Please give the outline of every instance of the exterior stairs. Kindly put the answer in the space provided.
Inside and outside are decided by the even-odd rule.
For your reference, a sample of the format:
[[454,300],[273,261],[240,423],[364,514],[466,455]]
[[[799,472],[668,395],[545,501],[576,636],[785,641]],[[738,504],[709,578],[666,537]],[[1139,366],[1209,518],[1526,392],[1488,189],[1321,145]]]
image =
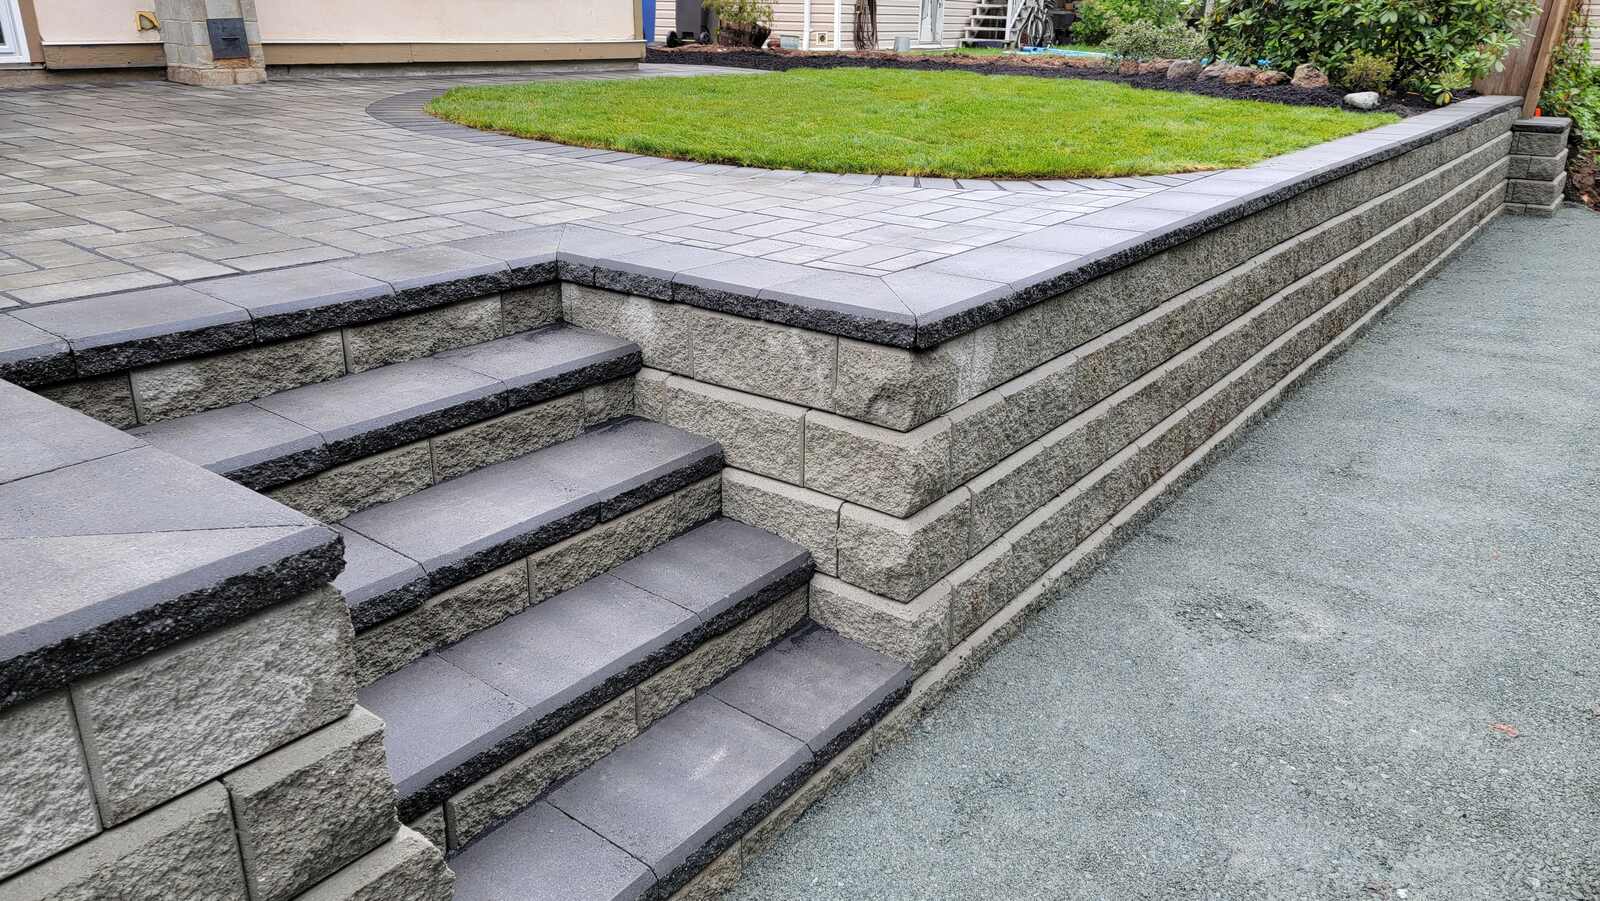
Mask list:
[[1015,45],[1008,32],[1009,12],[1009,0],[1000,0],[1000,2],[981,2],[976,5],[964,29],[960,44],[965,47],[1010,48]]
[[716,441],[633,415],[633,379],[642,357],[634,342],[558,322],[138,427],[132,431],[150,443],[325,521],[343,537],[346,567],[336,581],[355,629],[361,705],[381,717],[400,818],[446,850],[461,899],[658,898],[676,891],[877,720],[910,689],[907,666],[814,624],[807,618],[812,557],[799,545],[720,515],[722,449]]

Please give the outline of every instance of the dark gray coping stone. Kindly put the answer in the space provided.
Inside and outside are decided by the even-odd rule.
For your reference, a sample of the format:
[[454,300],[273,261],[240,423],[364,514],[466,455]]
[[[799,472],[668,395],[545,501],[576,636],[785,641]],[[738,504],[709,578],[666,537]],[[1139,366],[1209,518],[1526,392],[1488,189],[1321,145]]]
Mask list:
[[[462,886],[521,886],[526,874],[546,871],[544,861],[561,854],[584,854],[532,825],[548,822],[552,807],[649,866],[656,880],[644,890],[631,882],[626,894],[594,896],[666,899],[787,798],[817,770],[865,732],[908,694],[911,683],[909,668],[809,622],[743,664],[720,683],[668,714],[645,732],[470,845],[451,861]],[[778,725],[722,699],[721,694],[790,721],[792,729],[814,733],[815,749]],[[820,710],[801,709],[820,696]],[[818,685],[818,679],[838,679],[839,685]],[[563,893],[563,899],[589,896]]]
[[188,287],[244,309],[254,319],[257,341],[273,341],[386,317],[407,311],[387,282],[357,274],[325,263],[191,282]]
[[40,384],[72,378],[76,371],[69,344],[64,340],[8,314],[0,313],[0,379],[26,385]]
[[719,443],[646,420],[625,419],[525,456],[481,469],[413,494],[354,514],[343,521],[345,526],[420,563],[428,571],[435,591],[442,591],[634,509],[720,471],[723,459]]
[[[472,238],[441,245],[311,264],[357,274],[390,286],[390,300],[377,296],[342,301],[319,295],[286,299],[282,310],[261,299],[264,326],[254,330],[242,305],[202,307],[192,297],[184,304],[194,315],[139,299],[163,292],[198,294],[219,305],[222,298],[252,298],[251,288],[230,285],[258,276],[243,275],[26,308],[6,313],[69,342],[80,377],[271,340],[340,323],[434,306],[560,278],[897,347],[926,349],[1336,179],[1387,160],[1519,106],[1518,97],[1477,97],[1397,123],[1265,161],[1248,169],[1181,178],[1164,192],[1002,242],[998,246],[1071,254],[1074,259],[1018,275],[977,266],[956,270],[985,247],[918,268],[976,278],[968,294],[946,288],[942,306],[916,300],[909,289],[896,290],[888,278],[852,274],[691,249],[664,251],[663,242],[575,225],[553,226]],[[0,328],[0,375],[32,385],[62,378],[59,345],[7,342]],[[1557,118],[1531,119],[1530,130],[1559,131]],[[431,93],[417,90],[392,107],[419,106]],[[505,142],[531,152],[551,153],[548,143]],[[735,171],[740,177],[793,178],[799,174]],[[438,129],[452,137],[484,136],[456,125]],[[914,186],[916,179],[884,176],[877,184]],[[1096,247],[1085,232],[1098,225],[1109,228]],[[1216,197],[1214,205],[1188,200],[1189,196]],[[275,275],[289,285],[302,277]]]
[[555,808],[541,801],[451,860],[456,874],[453,897],[458,901],[504,901],[512,898],[522,901],[633,901],[651,886],[655,877],[644,864]]
[[264,398],[136,428],[132,432],[156,446],[255,489],[264,490],[318,473],[338,465],[639,371],[643,355],[634,343],[571,326],[555,325],[412,361],[408,361],[290,390]]
[[1527,132],[1564,133],[1572,127],[1572,119],[1565,117],[1538,116],[1528,118],[1518,119],[1512,123],[1512,130]]
[[76,375],[83,377],[106,374],[148,364],[246,346],[254,341],[254,331],[248,315],[242,309],[186,287],[171,285],[12,310],[12,316],[66,341],[71,348]]
[[865,714],[908,686],[913,675],[907,665],[813,624],[798,631],[764,651],[711,689],[710,693],[726,703],[786,732],[819,752],[831,746]]
[[769,795],[809,769],[813,756],[802,742],[705,694],[686,702],[623,747],[605,757],[550,794],[549,803],[645,863],[661,882],[670,880],[731,825],[738,822]]
[[[222,625],[331,581],[343,565],[341,540],[331,529],[243,487],[168,454],[142,445],[54,468],[0,485],[0,579],[7,596],[0,608],[0,707],[12,705]],[[41,429],[80,430],[68,419],[82,415],[60,408],[60,422],[32,422],[30,433]],[[88,435],[78,455],[87,456],[112,447],[109,435]]]
[[[680,589],[687,584],[669,577],[695,561],[712,576],[697,582],[705,598],[683,603],[653,593],[621,579],[613,569],[434,654],[466,673],[520,705],[513,723],[482,731],[440,730],[425,722],[400,722],[387,716],[382,705],[390,695],[379,692],[368,706],[389,722],[387,738],[402,759],[416,761],[426,780],[407,770],[394,772],[397,782],[406,779],[399,796],[402,819],[422,814],[453,794],[617,697],[809,582],[814,570],[809,554],[801,547],[743,524],[719,519],[696,528],[635,559],[634,576],[659,570],[670,575],[657,581]],[[763,562],[751,567],[733,560],[753,548],[762,548]]]
[[142,446],[144,442],[137,437],[64,407],[20,387],[0,381],[0,422],[5,424],[4,441],[0,441],[0,484],[14,481]]
[[427,573],[419,564],[402,555],[342,526],[333,526],[344,541],[345,568],[333,584],[340,591],[351,614],[353,627],[359,632],[420,606],[433,594]]

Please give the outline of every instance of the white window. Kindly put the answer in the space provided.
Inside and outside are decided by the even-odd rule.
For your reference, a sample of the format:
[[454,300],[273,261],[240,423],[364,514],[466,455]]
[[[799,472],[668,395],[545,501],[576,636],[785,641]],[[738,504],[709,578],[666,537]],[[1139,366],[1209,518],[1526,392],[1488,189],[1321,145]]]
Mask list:
[[0,63],[29,62],[26,37],[21,33],[21,24],[20,12],[16,0],[0,0]]

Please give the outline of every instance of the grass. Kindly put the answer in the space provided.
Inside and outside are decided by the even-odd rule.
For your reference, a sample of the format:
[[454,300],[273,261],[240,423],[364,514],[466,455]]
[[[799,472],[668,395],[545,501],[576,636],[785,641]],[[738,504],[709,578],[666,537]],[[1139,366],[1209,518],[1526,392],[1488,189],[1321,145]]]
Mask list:
[[429,104],[429,111],[442,118],[474,127],[562,143],[697,161],[812,171],[960,177],[1035,178],[1158,174],[1236,167],[1394,121],[1394,116],[1213,98],[1080,79],[989,76],[955,71],[921,72],[884,69],[806,69],[774,74],[537,83],[456,87]]

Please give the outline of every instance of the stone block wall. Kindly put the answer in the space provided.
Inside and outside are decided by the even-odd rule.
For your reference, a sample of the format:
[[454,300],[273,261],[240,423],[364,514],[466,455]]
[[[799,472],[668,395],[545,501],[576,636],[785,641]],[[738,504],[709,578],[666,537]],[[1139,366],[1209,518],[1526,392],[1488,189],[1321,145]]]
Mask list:
[[1512,124],[1512,143],[1506,201],[1506,212],[1524,215],[1550,216],[1563,201],[1566,184],[1571,120],[1558,117],[1537,117],[1518,120]]
[[281,900],[296,898],[395,897],[447,900],[453,880],[437,848],[399,823],[384,755],[381,720],[356,705],[351,620],[338,593],[326,586],[0,711],[0,897],[22,901],[72,898]]
[[564,319],[639,342],[646,367],[635,382],[638,413],[715,438],[724,444],[723,509],[727,515],[792,539],[813,552],[819,573],[811,587],[814,619],[926,670],[1013,599],[1039,588],[1063,559],[1120,515],[1146,507],[1169,475],[1248,419],[1253,402],[1299,374],[1316,353],[1384,304],[1502,209],[1511,162],[1511,114],[1507,111],[1310,190],[926,350],[902,349],[580,284],[562,285]]

